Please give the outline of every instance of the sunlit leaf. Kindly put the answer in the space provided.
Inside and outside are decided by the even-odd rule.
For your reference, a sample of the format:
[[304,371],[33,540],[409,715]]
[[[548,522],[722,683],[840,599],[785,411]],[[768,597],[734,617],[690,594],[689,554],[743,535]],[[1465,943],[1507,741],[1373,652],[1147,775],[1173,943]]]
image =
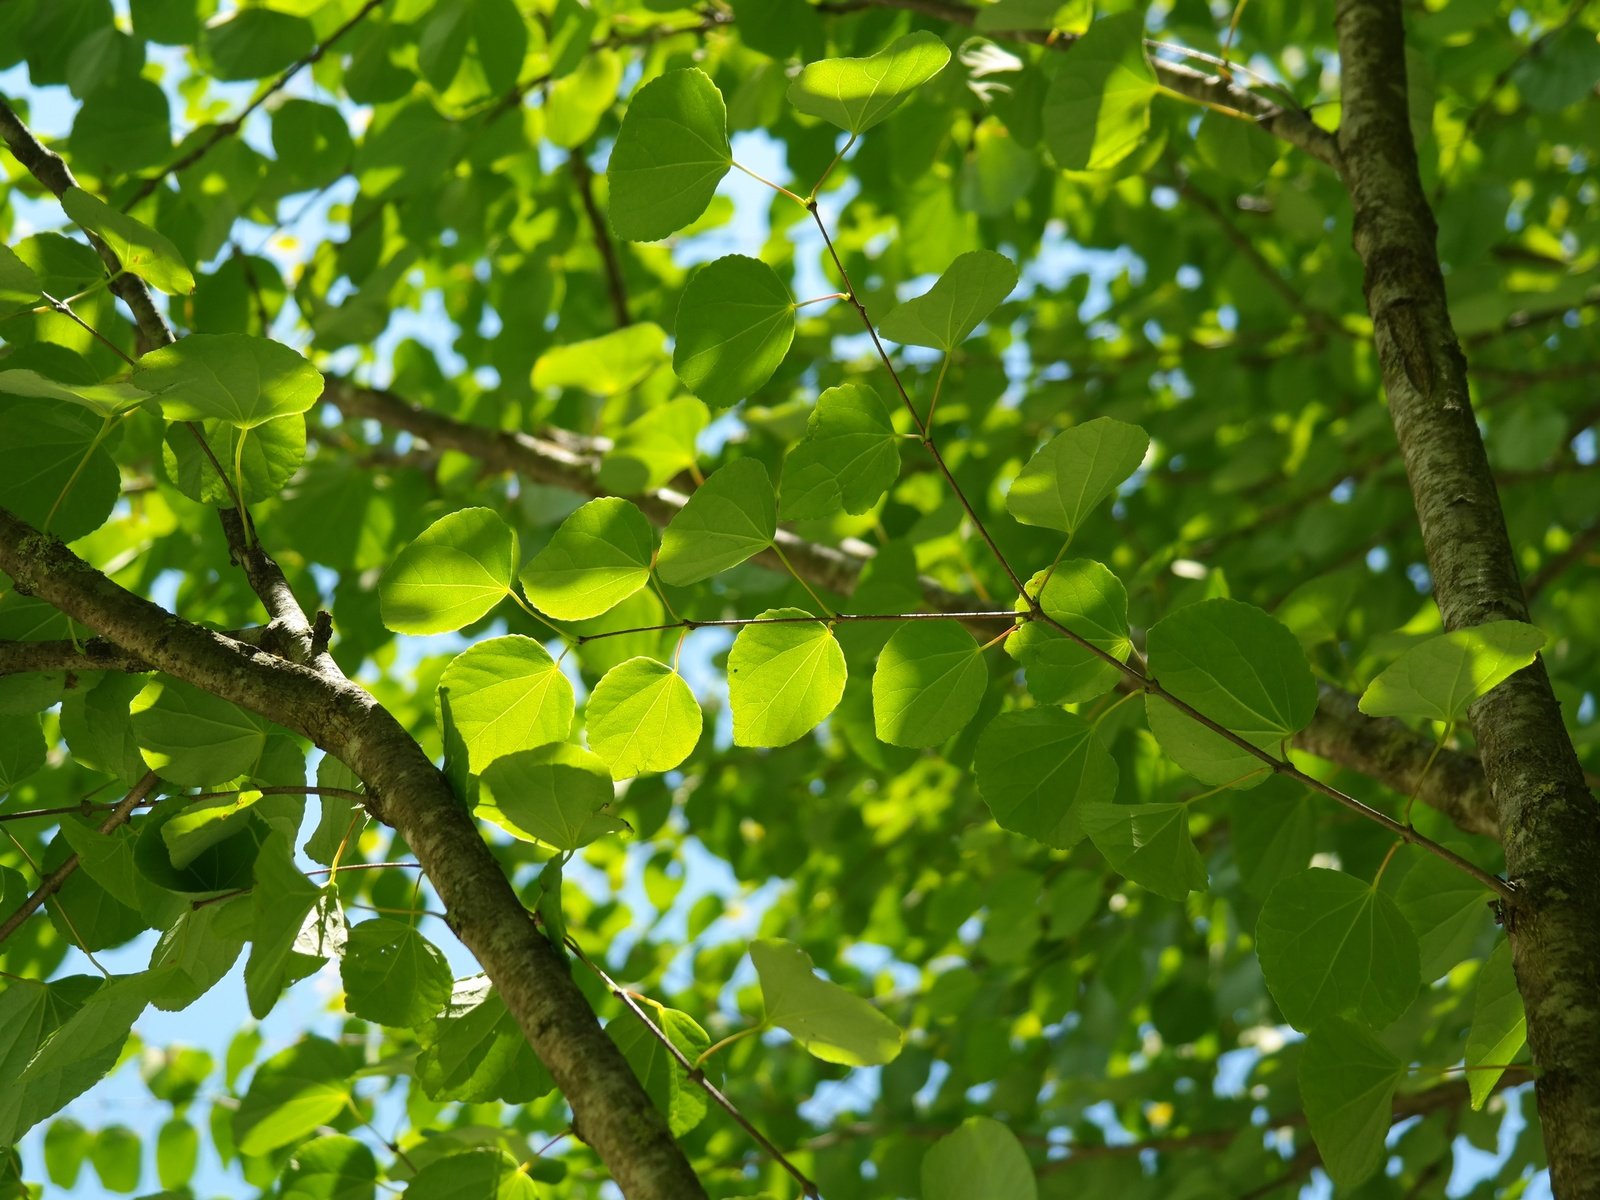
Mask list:
[[1408,651],[1375,678],[1360,699],[1360,710],[1371,716],[1419,717],[1443,721],[1458,720],[1465,716],[1472,701],[1533,661],[1548,638],[1542,630],[1521,621],[1500,620],[1435,636]]
[[827,59],[808,64],[789,86],[788,101],[802,112],[822,118],[852,134],[861,134],[888,117],[923,85],[939,73],[949,61],[950,51],[933,33],[919,32],[905,35],[870,57]]
[[811,957],[796,944],[779,939],[761,939],[751,944],[751,957],[759,976],[768,1022],[787,1031],[809,1052],[825,1061],[855,1066],[876,1065],[892,1061],[900,1053],[905,1033],[872,1004],[841,987],[815,975]]

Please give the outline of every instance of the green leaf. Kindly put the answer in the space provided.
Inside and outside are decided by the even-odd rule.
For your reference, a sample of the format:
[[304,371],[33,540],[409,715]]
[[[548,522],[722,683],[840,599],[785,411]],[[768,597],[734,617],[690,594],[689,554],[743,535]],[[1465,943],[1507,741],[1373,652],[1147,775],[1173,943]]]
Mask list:
[[465,508],[451,513],[434,522],[398,554],[378,582],[383,624],[396,632],[416,634],[449,633],[484,617],[510,593],[518,558],[516,534],[497,513],[487,508]]
[[802,112],[821,118],[857,136],[882,121],[946,66],[951,52],[935,34],[921,31],[900,37],[884,49],[868,57],[827,59],[806,65],[787,90],[789,103]]
[[[666,1118],[673,1136],[681,1137],[699,1124],[707,1110],[707,1096],[703,1089],[688,1079],[684,1070],[652,1031],[633,1012],[627,1012],[606,1024],[606,1032],[627,1060],[649,1096]],[[692,1062],[710,1047],[712,1041],[699,1024],[687,1014],[661,1005],[652,1005],[651,1019],[682,1054]]]
[[78,407],[27,401],[0,407],[0,504],[27,522],[71,542],[101,527],[114,509],[122,487],[118,465],[104,447],[108,424]]
[[539,1189],[523,1166],[505,1150],[490,1146],[480,1146],[463,1152],[444,1156],[427,1163],[411,1180],[403,1194],[408,1200],[540,1200]]
[[1339,871],[1312,868],[1286,878],[1274,888],[1263,906],[1257,926],[1257,951],[1265,980],[1285,1019],[1297,1028],[1309,1031],[1331,1017],[1351,1014],[1373,1028],[1382,1028],[1403,1013],[1414,1000],[1421,982],[1416,938],[1394,900],[1357,878]]
[[1086,835],[1081,817],[1092,806],[1111,803],[1117,790],[1119,769],[1086,720],[1056,708],[1037,708],[1000,714],[991,721],[977,742],[974,763],[978,787],[993,817],[1001,827],[1059,849],[1069,849]]
[[1473,1110],[1480,1110],[1493,1092],[1503,1072],[1499,1068],[1512,1062],[1526,1042],[1526,1017],[1514,974],[1510,942],[1502,938],[1480,968],[1476,985],[1473,1015],[1467,1038],[1465,1062]]
[[602,811],[615,799],[612,778],[598,755],[566,743],[517,752],[495,760],[482,774],[478,815],[523,840],[538,841],[556,850],[573,851],[608,833],[624,828],[624,823]]
[[901,463],[898,437],[880,397],[867,385],[850,383],[827,389],[819,397],[809,419],[804,439],[785,458],[780,487],[780,506],[785,519],[798,520],[829,517],[841,509],[855,516],[867,512],[899,477]]
[[269,724],[261,718],[184,682],[168,678],[153,680],[134,699],[130,708],[133,729],[146,765],[170,782],[186,786],[205,786],[226,782],[253,771],[266,747]]
[[656,565],[658,576],[667,585],[682,587],[704,580],[743,562],[771,545],[777,528],[776,497],[766,469],[757,458],[737,459],[711,474],[666,526]]
[[18,784],[43,768],[46,762],[48,746],[37,715],[0,716],[0,793],[8,792]]
[[1386,1136],[1394,1119],[1392,1108],[1394,1092],[1405,1073],[1405,1066],[1368,1032],[1348,1020],[1333,1018],[1309,1034],[1299,1065],[1299,1084],[1306,1115],[1324,1166],[1335,1183],[1342,1188],[1355,1186],[1373,1174],[1384,1160]]
[[[13,1144],[19,1135],[50,1114],[57,1112],[104,1077],[114,1067],[136,1021],[149,1002],[149,976],[138,974],[109,977],[49,1037],[20,1072],[6,1075],[10,1101],[0,1101],[0,1144]],[[16,1103],[14,1123],[8,1128],[5,1118]]]
[[734,743],[740,746],[786,746],[808,733],[834,710],[843,694],[847,673],[844,655],[828,624],[795,607],[762,612],[757,620],[780,620],[785,623],[747,625],[738,633],[728,655],[728,681]]
[[265,1061],[257,1070],[246,1093],[233,1115],[232,1129],[240,1153],[257,1156],[294,1143],[343,1112],[350,1097],[351,1056],[338,1045],[319,1037],[308,1037]]
[[37,275],[11,248],[0,242],[0,316],[8,316],[23,309],[33,307],[40,303],[43,286]]
[[639,242],[661,240],[697,219],[708,206],[721,179],[732,166],[726,111],[720,92],[705,73],[694,67],[666,72],[647,83],[632,97],[618,132],[607,172],[610,189],[610,222],[618,237]]
[[923,1156],[921,1168],[922,1200],[970,1200],[976,1196],[1005,1197],[1009,1200],[1036,1200],[1038,1194],[1034,1169],[1020,1143],[1006,1126],[988,1117],[969,1117],[952,1132],[938,1139]]
[[252,913],[251,948],[244,974],[248,1002],[252,1015],[261,1020],[269,1013],[286,986],[318,969],[321,960],[300,951],[307,947],[301,934],[318,923],[324,899],[336,900],[308,880],[294,864],[286,839],[275,833],[256,861],[251,896]]
[[751,943],[751,957],[759,977],[768,1023],[784,1029],[816,1058],[850,1067],[887,1064],[899,1055],[905,1033],[873,1005],[841,987],[815,975],[811,957],[798,945],[782,939],[761,939]]
[[290,414],[304,414],[321,396],[325,380],[299,353],[273,340],[234,333],[189,335],[172,344],[146,353],[139,359],[133,375],[133,383],[154,395],[166,419],[173,421],[219,419],[247,429]]
[[245,828],[245,816],[263,796],[259,790],[247,789],[232,794],[186,803],[182,810],[162,826],[161,835],[167,847],[169,859],[175,868],[181,869],[189,865],[204,851]]
[[590,748],[609,766],[613,778],[622,779],[645,773],[670,771],[685,760],[700,740],[703,719],[701,709],[690,687],[676,671],[661,662],[638,656],[611,669],[594,688],[584,711]]
[[659,488],[697,463],[697,436],[709,421],[709,410],[700,399],[685,396],[651,409],[623,428],[602,461],[599,478],[602,486],[617,494],[635,494]]
[[988,683],[988,672],[980,645],[958,622],[937,620],[906,622],[894,633],[878,657],[872,688],[877,737],[895,746],[924,747],[937,745],[964,728],[975,716]]
[[[1134,649],[1128,631],[1126,590],[1117,576],[1100,563],[1086,559],[1069,559],[1058,564],[1052,571],[1038,573],[1024,586],[1028,595],[1036,597],[1046,615],[1100,649],[1125,663]],[[1045,622],[1028,619],[1006,638],[1005,650],[1023,666],[1028,690],[1040,703],[1052,705],[1080,702],[1105,694],[1119,682],[1123,673]],[[1015,606],[1020,613],[1028,611],[1028,602],[1019,596]]]
[[182,255],[168,239],[150,227],[110,206],[92,194],[74,185],[61,194],[63,211],[83,230],[98,235],[114,253],[125,271],[144,280],[161,291],[175,295],[186,295],[195,289],[195,279]]
[[1018,521],[1074,534],[1089,514],[1138,468],[1148,451],[1149,439],[1142,429],[1109,417],[1099,417],[1075,426],[1054,437],[1032,457],[1009,488],[1006,498],[1007,508]]
[[438,1015],[452,996],[453,976],[444,954],[412,926],[398,920],[378,918],[351,927],[340,965],[346,1010],[353,1015],[391,1027],[413,1028]]
[[[442,726],[448,718],[463,741],[471,773],[480,774],[489,764],[506,754],[568,739],[574,713],[573,687],[540,642],[526,636],[510,635],[478,643],[457,656],[439,677],[437,714]],[[447,717],[444,704],[446,694],[449,700]]]
[[1208,874],[1189,833],[1189,811],[1186,805],[1174,803],[1125,805],[1107,804],[1084,806],[1080,816],[1082,826],[1115,871],[1155,894],[1182,902],[1191,891],[1205,891]]
[[439,1101],[526,1103],[553,1090],[554,1082],[537,1058],[517,1022],[484,975],[457,980],[444,1015],[416,1030],[422,1050],[417,1059],[416,1076],[429,1098]]
[[1059,166],[1069,170],[1100,171],[1114,167],[1138,147],[1149,127],[1151,103],[1157,91],[1157,80],[1144,51],[1144,13],[1142,8],[1097,19],[1072,47],[1071,60],[1057,73],[1044,102],[1044,127],[1046,141]]
[[965,252],[956,258],[928,292],[894,307],[880,322],[879,331],[882,337],[904,344],[929,347],[949,352],[961,343],[1015,288],[1019,277],[1015,264],[1003,255],[987,250]]
[[250,933],[251,901],[242,897],[185,910],[176,922],[163,931],[150,957],[153,1005],[164,1011],[176,1011],[187,1007],[214,987],[232,969]]
[[532,383],[535,388],[575,389],[603,397],[624,393],[642,382],[648,375],[667,364],[666,335],[659,325],[649,322],[640,322],[601,336],[552,348],[540,356],[533,368]]
[[655,537],[644,515],[629,501],[612,497],[589,501],[568,516],[547,545],[523,569],[519,578],[530,603],[557,620],[583,620],[604,614],[648,583]]
[[248,8],[232,12],[204,27],[201,42],[211,74],[219,80],[238,81],[258,79],[279,71],[312,50],[316,32],[309,21],[291,14],[264,8]]
[[795,305],[787,288],[771,267],[758,259],[729,254],[697,269],[682,294],[676,323],[673,368],[686,388],[715,409],[731,406],[751,395],[769,380],[788,352],[795,330]]
[[103,417],[115,416],[132,410],[151,398],[147,391],[130,383],[120,382],[89,384],[83,383],[65,384],[29,369],[0,370],[0,394],[42,399],[60,400],[83,406]]
[[[236,487],[246,504],[275,497],[303,463],[306,447],[306,423],[303,415],[290,414],[246,430],[217,419],[199,424],[209,448],[228,473],[228,483]],[[162,450],[163,467],[168,477],[189,499],[219,507],[234,507],[233,493],[218,475],[215,465],[186,426],[169,426]],[[233,468],[237,461],[242,470],[236,479]]]
[[1547,641],[1547,635],[1535,626],[1515,620],[1500,620],[1435,636],[1412,648],[1382,672],[1368,687],[1359,701],[1360,710],[1372,717],[1388,716],[1453,721],[1463,718],[1472,702],[1521,669],[1532,663]]
[[1421,855],[1402,879],[1394,899],[1418,938],[1421,977],[1425,983],[1435,981],[1472,955],[1481,938],[1492,925],[1491,909],[1480,883],[1434,855]]
[[[1300,644],[1288,630],[1261,610],[1234,600],[1218,598],[1180,608],[1151,628],[1147,640],[1150,673],[1173,695],[1262,750],[1278,755],[1285,741],[1311,721],[1317,706],[1317,686]],[[1162,697],[1151,693],[1146,700],[1147,718],[1163,749],[1186,770],[1206,783],[1253,787],[1272,773],[1261,760],[1195,721]]]
[[280,1200],[374,1200],[379,1169],[371,1149],[357,1139],[337,1133],[313,1139],[295,1147],[281,1178]]
[[184,1188],[191,1180],[198,1162],[200,1144],[198,1131],[185,1119],[175,1118],[164,1123],[158,1132],[156,1143],[156,1159],[158,1180],[164,1189]]

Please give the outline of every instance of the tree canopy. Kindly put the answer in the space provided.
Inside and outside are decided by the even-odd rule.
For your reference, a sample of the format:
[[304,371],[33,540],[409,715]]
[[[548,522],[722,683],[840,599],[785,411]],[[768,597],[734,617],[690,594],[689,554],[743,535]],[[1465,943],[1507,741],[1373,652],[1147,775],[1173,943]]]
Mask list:
[[1600,721],[1600,491],[1595,426],[1600,41],[1593,10],[1564,0],[1212,4],[1179,0],[9,0],[0,22],[0,719],[0,1195],[71,1190],[318,1197],[794,1198],[1296,1197],[1600,1196]]

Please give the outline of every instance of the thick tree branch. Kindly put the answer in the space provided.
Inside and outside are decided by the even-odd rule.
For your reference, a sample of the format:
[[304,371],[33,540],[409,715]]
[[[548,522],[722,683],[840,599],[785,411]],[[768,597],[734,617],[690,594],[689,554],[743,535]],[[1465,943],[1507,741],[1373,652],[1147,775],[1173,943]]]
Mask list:
[[1434,753],[1433,744],[1404,723],[1391,718],[1371,718],[1360,712],[1357,695],[1323,683],[1319,689],[1319,705],[1312,722],[1293,739],[1296,747],[1379,781],[1401,795],[1410,796],[1443,814],[1465,832],[1496,838],[1499,834],[1494,808],[1480,762],[1470,755],[1447,749]]
[[[1365,286],[1389,407],[1414,499],[1444,627],[1452,631],[1499,619],[1528,620],[1528,613],[1489,463],[1469,400],[1466,366],[1451,321],[1435,243],[1436,226],[1421,184],[1408,116],[1402,0],[1345,0],[1336,17],[1343,86],[1341,144],[1344,179],[1353,200],[1355,246],[1365,268]],[[1478,700],[1469,712],[1497,810],[1510,878],[1521,892],[1508,919],[1518,983],[1527,1012],[1529,1041],[1540,1073],[1536,1088],[1555,1192],[1566,1200],[1600,1196],[1600,870],[1600,814],[1588,789],[1542,661],[1537,661]]]
[[[141,279],[123,272],[121,261],[113,250],[98,236],[86,231],[86,235],[111,276],[111,289],[128,306],[134,317],[140,337],[140,351],[172,343],[176,338],[171,328],[155,304],[151,292]],[[0,99],[0,134],[19,163],[58,198],[78,183],[61,157],[41,144],[27,128],[4,99]]]
[[[58,892],[79,866],[79,857],[72,853],[45,878],[23,903],[0,923],[0,943],[7,938],[52,895]],[[127,821],[134,810],[146,801],[159,782],[157,775],[151,771],[141,778],[128,793],[109,813],[99,827],[100,834],[108,834]]]
[[404,837],[446,906],[448,923],[478,959],[571,1106],[580,1135],[596,1149],[629,1200],[678,1200],[705,1194],[660,1115],[570,977],[566,962],[536,926],[444,776],[393,716],[361,688],[184,621],[112,582],[61,544],[0,507],[0,569],[31,593],[162,670],[297,732],[351,767],[367,786],[369,808]]
[[[1325,687],[1316,719],[1293,740],[1297,747],[1375,779],[1404,796],[1416,791],[1419,801],[1442,811],[1468,833],[1496,835],[1497,829],[1484,778],[1471,757],[1444,751],[1417,787],[1422,767],[1432,752],[1432,742],[1395,721],[1376,722],[1358,711],[1354,695]],[[492,470],[514,473],[525,479],[591,496],[607,494],[599,479],[595,443],[567,439],[566,443],[469,424],[408,402],[396,395],[331,378],[324,397],[348,417],[372,418],[392,430],[405,431],[440,448],[464,452]],[[810,583],[847,596],[875,552],[871,545],[849,538],[838,548],[813,543],[780,529],[777,541],[796,570]],[[981,602],[922,579],[924,599],[933,611],[967,612],[985,608]],[[666,489],[633,497],[648,517],[664,526],[688,498],[675,491]],[[786,569],[774,553],[769,550],[755,560],[778,571]]]
[[[1339,150],[1334,135],[1316,125],[1306,110],[1283,106],[1236,84],[1222,72],[1208,74],[1195,68],[1163,60],[1152,53],[1152,64],[1160,84],[1204,106],[1241,113],[1264,130],[1337,169]],[[852,12],[874,7],[899,9],[971,27],[980,9],[950,0],[843,0],[815,5],[822,12]],[[1041,31],[997,31],[994,37],[1043,45],[1056,50],[1069,52],[1078,38]],[[1174,48],[1162,42],[1146,42],[1153,53]]]

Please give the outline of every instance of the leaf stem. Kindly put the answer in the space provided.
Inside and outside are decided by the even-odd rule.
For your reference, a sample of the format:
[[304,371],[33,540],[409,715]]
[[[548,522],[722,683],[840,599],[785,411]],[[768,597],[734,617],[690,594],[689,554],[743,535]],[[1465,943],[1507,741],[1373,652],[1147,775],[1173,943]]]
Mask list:
[[806,200],[790,190],[769,180],[744,166],[736,160],[730,160],[731,165],[752,178],[794,201],[804,207],[809,207]]
[[772,546],[775,554],[785,568],[810,596],[813,601],[824,614],[832,616],[830,607],[824,602],[810,584],[794,567],[783,551],[780,544],[774,539]]
[[722,1039],[709,1047],[696,1058],[694,1064],[697,1069],[701,1067],[721,1050],[747,1037],[760,1032],[766,1026],[762,1025],[757,1025],[744,1028]]
[[817,194],[833,171],[856,142],[859,135],[855,133],[851,133],[847,140],[824,170],[812,188],[808,199],[813,202]]

